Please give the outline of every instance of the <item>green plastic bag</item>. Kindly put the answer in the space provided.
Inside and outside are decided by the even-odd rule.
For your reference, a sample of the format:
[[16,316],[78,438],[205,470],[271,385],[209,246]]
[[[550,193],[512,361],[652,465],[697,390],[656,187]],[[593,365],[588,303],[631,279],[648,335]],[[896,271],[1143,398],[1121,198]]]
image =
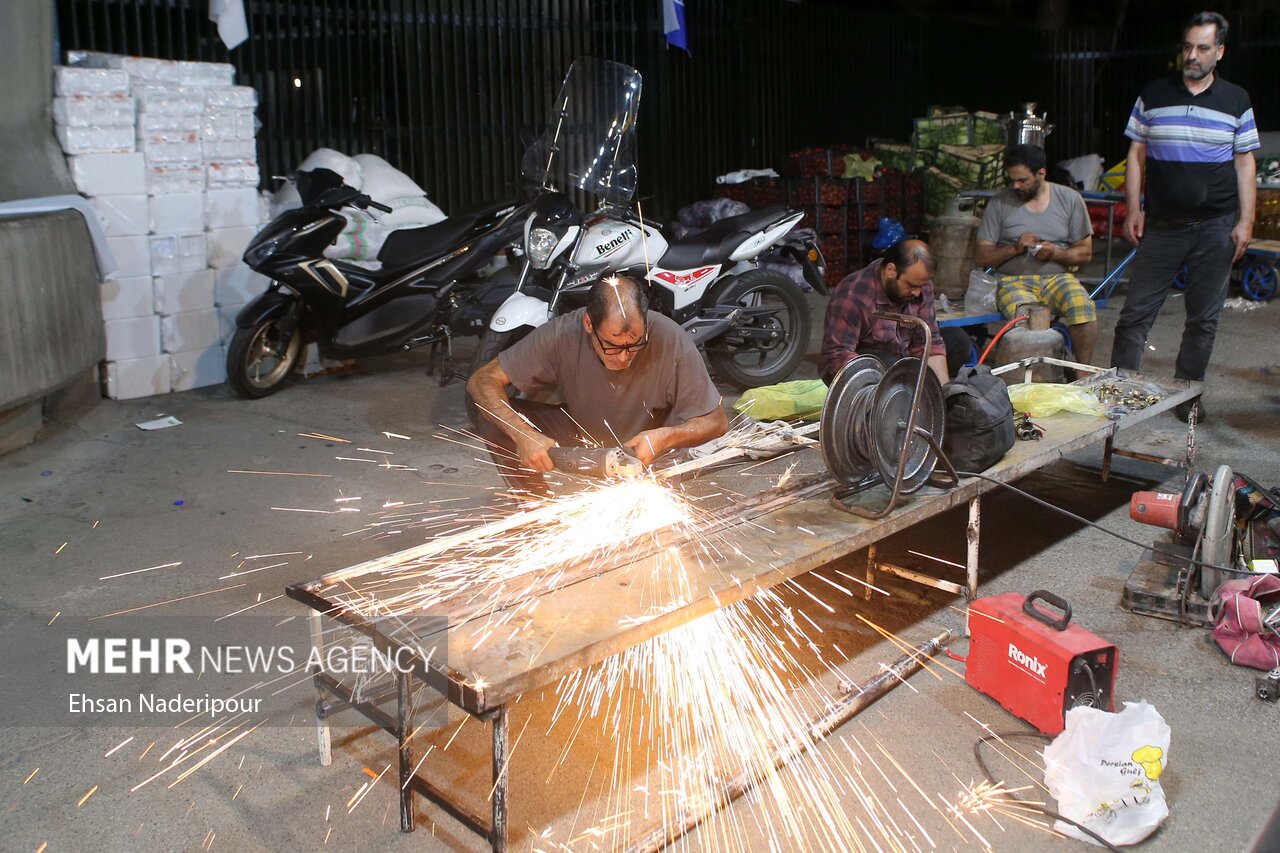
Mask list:
[[1091,390],[1077,386],[1049,383],[1018,383],[1009,387],[1009,395],[1014,411],[1019,413],[1026,412],[1034,418],[1050,416],[1062,410],[1097,417],[1106,417],[1105,409]]
[[806,380],[795,380],[748,390],[733,405],[733,409],[758,421],[791,420],[815,421],[819,419],[827,391],[825,383],[818,379]]

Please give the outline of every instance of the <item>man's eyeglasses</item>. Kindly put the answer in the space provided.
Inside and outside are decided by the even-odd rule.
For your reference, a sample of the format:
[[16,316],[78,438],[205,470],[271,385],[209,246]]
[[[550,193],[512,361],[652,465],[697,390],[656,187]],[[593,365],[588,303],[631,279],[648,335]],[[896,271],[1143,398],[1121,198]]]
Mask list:
[[646,328],[644,335],[640,340],[632,344],[626,345],[614,345],[606,344],[604,340],[600,338],[598,333],[594,328],[592,331],[600,347],[602,353],[606,355],[615,355],[625,353],[636,353],[648,346],[649,341]]

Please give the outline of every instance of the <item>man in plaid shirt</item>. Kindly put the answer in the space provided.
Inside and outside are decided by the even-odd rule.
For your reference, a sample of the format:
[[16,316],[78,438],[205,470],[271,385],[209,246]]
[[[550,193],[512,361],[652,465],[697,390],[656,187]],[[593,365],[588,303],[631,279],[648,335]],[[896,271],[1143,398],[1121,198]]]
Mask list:
[[[882,260],[877,260],[842,280],[831,296],[826,313],[819,369],[820,377],[829,385],[841,367],[859,355],[876,355],[889,364],[907,356],[925,358],[941,383],[948,382],[947,346],[938,327],[934,313],[932,275],[935,269],[935,260],[928,246],[920,240],[905,240],[890,248]],[[924,353],[924,335],[918,327],[872,317],[878,311],[919,317],[928,324],[933,338],[929,350]]]

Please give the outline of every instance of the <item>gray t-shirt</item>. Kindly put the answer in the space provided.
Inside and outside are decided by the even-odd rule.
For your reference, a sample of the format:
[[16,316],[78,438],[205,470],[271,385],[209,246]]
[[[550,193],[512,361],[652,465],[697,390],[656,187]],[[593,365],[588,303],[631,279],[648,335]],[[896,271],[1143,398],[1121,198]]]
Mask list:
[[[1043,241],[1065,249],[1094,232],[1082,195],[1072,188],[1049,183],[1050,195],[1048,207],[1041,214],[1030,211],[1011,189],[1003,191],[988,202],[977,232],[977,239],[1000,246],[1016,243],[1023,233],[1032,232]],[[998,269],[998,273],[1010,275],[1049,275],[1065,272],[1065,267],[1055,262],[1043,262],[1025,252],[1008,261]]]
[[615,446],[644,430],[666,425],[674,426],[712,411],[720,405],[721,398],[693,341],[675,321],[651,310],[647,313],[648,344],[625,370],[611,371],[601,362],[582,323],[585,308],[554,319],[499,355],[499,363],[513,385],[526,394],[559,386],[568,412],[600,445]]

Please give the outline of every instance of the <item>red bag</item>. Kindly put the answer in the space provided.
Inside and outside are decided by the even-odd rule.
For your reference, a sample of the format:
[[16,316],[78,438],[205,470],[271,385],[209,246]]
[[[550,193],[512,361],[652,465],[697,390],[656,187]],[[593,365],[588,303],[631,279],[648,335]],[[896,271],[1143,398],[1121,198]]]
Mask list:
[[1256,577],[1236,579],[1223,583],[1215,592],[1209,608],[1209,613],[1214,626],[1212,633],[1213,639],[1234,664],[1268,671],[1280,667],[1280,624],[1268,624],[1264,621],[1268,613],[1280,606],[1280,575],[1267,574]]

